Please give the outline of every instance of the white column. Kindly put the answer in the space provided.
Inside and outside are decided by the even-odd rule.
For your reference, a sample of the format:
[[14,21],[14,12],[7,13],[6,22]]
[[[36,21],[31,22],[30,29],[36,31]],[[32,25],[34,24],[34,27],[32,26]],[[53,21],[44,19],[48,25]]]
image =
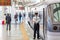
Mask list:
[[25,7],[26,17],[26,23],[28,20],[28,7]]

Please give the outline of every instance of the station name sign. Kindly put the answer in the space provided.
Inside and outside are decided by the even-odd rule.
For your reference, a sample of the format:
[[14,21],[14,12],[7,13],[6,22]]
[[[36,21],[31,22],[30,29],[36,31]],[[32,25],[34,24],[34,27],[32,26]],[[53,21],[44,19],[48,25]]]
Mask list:
[[0,6],[11,6],[11,0],[0,0]]

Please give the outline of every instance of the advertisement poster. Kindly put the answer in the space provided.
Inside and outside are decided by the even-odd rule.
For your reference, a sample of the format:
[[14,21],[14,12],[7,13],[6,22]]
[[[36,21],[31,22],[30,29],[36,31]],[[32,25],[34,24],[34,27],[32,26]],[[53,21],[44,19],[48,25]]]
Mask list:
[[0,6],[10,6],[11,4],[11,0],[0,0]]

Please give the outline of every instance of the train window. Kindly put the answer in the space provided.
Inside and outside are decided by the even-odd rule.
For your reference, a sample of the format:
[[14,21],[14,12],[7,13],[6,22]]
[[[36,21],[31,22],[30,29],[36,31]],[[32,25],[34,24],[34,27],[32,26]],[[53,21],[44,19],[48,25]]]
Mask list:
[[59,13],[59,22],[60,20],[60,10],[58,11]]
[[57,22],[58,21],[57,12],[55,12],[54,15],[54,21]]
[[59,6],[59,4],[55,4],[57,5],[58,8]]
[[53,6],[54,6],[53,9],[57,8],[56,7],[55,3]]
[[58,2],[57,4],[53,4],[54,8],[53,6],[54,10],[53,14],[54,12],[54,21],[56,22],[60,22],[60,4]]

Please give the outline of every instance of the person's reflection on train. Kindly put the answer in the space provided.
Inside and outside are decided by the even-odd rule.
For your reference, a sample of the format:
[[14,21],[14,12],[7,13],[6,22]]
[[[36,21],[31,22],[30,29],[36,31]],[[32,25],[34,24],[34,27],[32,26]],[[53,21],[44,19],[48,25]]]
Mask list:
[[21,24],[22,15],[23,14],[19,13],[19,21]]
[[10,32],[11,28],[11,17],[8,13],[6,17],[6,19],[7,29],[8,31],[8,27]]
[[39,30],[39,25],[40,19],[37,12],[36,12],[34,17],[33,17],[34,29],[34,38],[32,39],[35,39],[36,38],[36,34],[37,34],[37,39],[40,39]]

